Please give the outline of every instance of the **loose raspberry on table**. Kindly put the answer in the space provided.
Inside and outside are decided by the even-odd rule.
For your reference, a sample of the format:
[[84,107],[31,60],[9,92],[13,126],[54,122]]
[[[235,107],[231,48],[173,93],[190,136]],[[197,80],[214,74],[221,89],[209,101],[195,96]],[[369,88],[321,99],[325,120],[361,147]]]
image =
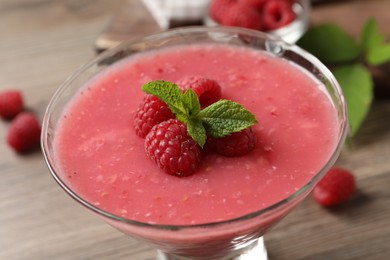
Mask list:
[[209,142],[208,147],[212,148],[218,153],[225,156],[232,157],[241,156],[246,154],[253,150],[256,146],[257,140],[255,130],[251,127],[238,132],[234,133],[228,136],[221,138],[209,138],[208,141]]
[[0,116],[5,119],[11,119],[15,117],[18,114],[23,111],[23,98],[21,92],[17,90],[8,90],[0,93]]
[[318,183],[314,188],[312,194],[315,201],[321,205],[327,207],[335,206],[347,201],[353,194],[356,189],[356,184],[354,175],[349,171],[345,169],[336,167],[330,169],[322,179]]
[[145,138],[145,150],[149,158],[153,161],[163,170],[168,174],[182,177],[191,175],[199,166],[201,158],[201,148],[188,134],[186,125],[176,119],[170,119],[154,126]]
[[39,122],[35,115],[29,112],[23,112],[16,116],[11,123],[7,135],[7,142],[11,148],[13,148],[16,152],[23,153],[28,151],[39,145],[40,139],[41,127]]
[[190,76],[182,79],[177,83],[180,88],[184,91],[189,88],[193,89],[197,95],[202,108],[206,107],[216,102],[221,99],[221,88],[219,84],[215,80],[207,78],[194,76]]
[[136,112],[134,120],[134,125],[137,135],[143,138],[148,134],[152,127],[159,123],[175,117],[171,110],[169,108],[167,104],[166,104],[157,97],[149,94],[146,94],[139,106]]
[[295,20],[296,16],[292,8],[292,4],[288,1],[274,0],[269,0],[264,4],[262,12],[263,24],[265,30],[273,30],[278,29],[290,23]]
[[227,26],[233,26],[247,28],[257,30],[262,30],[264,27],[262,21],[261,14],[254,8],[250,6],[238,4],[233,8],[227,9],[223,17],[221,18],[220,23]]

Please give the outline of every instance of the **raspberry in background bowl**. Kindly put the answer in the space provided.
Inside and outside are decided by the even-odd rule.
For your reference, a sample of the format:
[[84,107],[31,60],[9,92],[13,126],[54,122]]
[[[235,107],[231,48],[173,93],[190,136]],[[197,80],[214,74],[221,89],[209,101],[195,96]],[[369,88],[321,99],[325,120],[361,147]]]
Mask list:
[[[244,27],[266,32],[276,36],[281,37],[285,42],[294,43],[304,34],[308,27],[309,21],[309,16],[311,7],[310,0],[211,0],[208,13],[204,23],[208,26],[229,26]],[[279,21],[282,23],[278,25]]]

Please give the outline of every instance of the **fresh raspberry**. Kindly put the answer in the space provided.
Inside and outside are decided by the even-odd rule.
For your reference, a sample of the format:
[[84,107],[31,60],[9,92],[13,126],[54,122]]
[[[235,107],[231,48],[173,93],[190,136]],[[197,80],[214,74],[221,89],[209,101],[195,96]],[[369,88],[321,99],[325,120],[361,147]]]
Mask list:
[[166,104],[157,97],[149,94],[147,94],[139,106],[136,112],[134,120],[134,125],[137,135],[143,138],[148,134],[152,127],[159,123],[175,117],[171,110],[169,108],[167,104]]
[[266,1],[269,1],[267,0],[239,0],[240,5],[241,4],[250,6],[258,10],[261,10]]
[[348,200],[356,190],[355,176],[352,173],[345,169],[334,167],[328,171],[326,175],[320,180],[318,184],[314,187],[312,195],[315,201],[316,201],[323,206],[328,207],[340,204]]
[[259,12],[256,9],[246,5],[242,5],[241,4],[234,6],[234,8],[230,8],[226,10],[225,14],[222,18],[220,22],[223,25],[229,26],[233,26],[247,28],[257,30],[262,30],[263,26],[261,16]]
[[16,90],[8,90],[1,93],[0,94],[0,116],[5,119],[11,119],[13,118],[23,110],[23,100],[21,92]]
[[215,21],[220,22],[225,15],[226,11],[236,6],[238,2],[238,0],[213,0],[210,5],[210,10],[209,8],[210,14],[210,15]]
[[200,147],[188,134],[186,125],[176,119],[169,119],[153,127],[145,139],[145,149],[149,158],[168,174],[182,177],[191,175],[196,169],[200,163],[201,151]]
[[7,143],[17,152],[22,153],[26,152],[30,150],[38,145],[40,141],[40,137],[41,127],[39,122],[35,115],[29,112],[22,112],[12,121],[8,130],[7,137]]
[[295,20],[296,16],[292,8],[292,4],[288,1],[274,0],[269,0],[264,4],[263,9],[263,23],[265,30],[274,30],[282,27],[290,23]]
[[225,156],[232,157],[241,156],[247,154],[255,148],[257,140],[255,130],[251,127],[238,132],[234,133],[228,136],[221,138],[209,138],[208,141],[209,142],[208,147],[212,148],[218,153]]
[[199,98],[200,103],[203,108],[208,106],[217,101],[221,99],[221,88],[219,84],[214,80],[206,78],[193,76],[182,79],[178,82],[178,86],[184,91],[189,88],[193,89]]

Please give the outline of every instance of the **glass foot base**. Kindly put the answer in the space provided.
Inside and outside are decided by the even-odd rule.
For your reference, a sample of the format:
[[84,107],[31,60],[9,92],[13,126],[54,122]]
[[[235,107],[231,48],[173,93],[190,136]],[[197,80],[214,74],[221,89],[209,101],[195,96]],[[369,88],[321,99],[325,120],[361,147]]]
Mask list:
[[[243,249],[240,249],[239,252],[233,252],[226,256],[219,258],[213,260],[268,260],[267,252],[264,243],[263,237],[262,237],[258,239],[258,240],[251,244],[247,247]],[[156,260],[185,260],[196,259],[191,257],[186,257],[168,254],[163,252],[159,250],[157,250],[157,256]],[[204,259],[210,259],[206,255]],[[202,259],[204,258],[195,258],[198,259]]]

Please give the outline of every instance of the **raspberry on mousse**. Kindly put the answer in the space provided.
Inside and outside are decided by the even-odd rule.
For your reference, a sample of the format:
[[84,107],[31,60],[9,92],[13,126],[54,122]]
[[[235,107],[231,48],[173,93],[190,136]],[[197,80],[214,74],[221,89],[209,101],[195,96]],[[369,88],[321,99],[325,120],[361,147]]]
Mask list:
[[155,125],[146,137],[145,140],[145,149],[148,157],[167,173],[171,175],[182,176],[187,176],[192,174],[196,169],[200,163],[201,151],[200,147],[188,134],[186,125],[176,119],[171,119]]
[[134,127],[138,136],[145,137],[144,146],[147,156],[161,169],[168,174],[181,177],[188,176],[194,173],[201,163],[202,147],[207,146],[213,146],[219,154],[230,157],[243,155],[253,150],[256,144],[256,135],[251,126],[257,122],[255,116],[240,104],[229,100],[221,100],[221,86],[214,80],[196,76],[192,76],[183,79],[177,84],[166,81],[156,81],[145,84],[142,88],[147,93],[140,105],[134,119]]
[[207,78],[196,76],[192,76],[181,79],[177,84],[184,91],[190,88],[193,89],[199,98],[199,101],[202,107],[206,107],[216,102],[221,99],[221,88],[217,81]]
[[165,121],[169,119],[174,118],[174,115],[166,104],[157,97],[152,95],[145,95],[144,99],[139,106],[136,112],[134,120],[134,125],[136,132],[136,134],[142,138],[145,138],[146,136],[152,128],[152,127],[161,122]]
[[251,127],[235,133],[233,133],[231,135],[221,138],[208,138],[209,146],[218,153],[225,156],[230,157],[235,157],[244,155],[248,153],[253,150],[256,146],[256,142],[257,140],[255,130]]

